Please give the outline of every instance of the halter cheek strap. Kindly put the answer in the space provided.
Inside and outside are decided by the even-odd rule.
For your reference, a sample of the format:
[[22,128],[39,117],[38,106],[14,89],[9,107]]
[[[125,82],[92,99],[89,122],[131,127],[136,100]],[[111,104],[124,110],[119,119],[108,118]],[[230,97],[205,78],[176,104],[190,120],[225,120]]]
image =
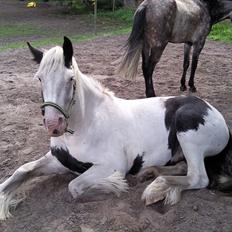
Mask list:
[[58,104],[51,102],[47,101],[49,102],[44,102],[41,106],[42,109],[46,107],[47,106],[51,106],[55,108],[62,113],[65,117],[67,120],[69,118],[69,114],[65,111],[64,112],[63,108],[61,108]]
[[[62,107],[57,104],[53,102],[47,101],[48,102],[43,102],[43,103],[40,108],[41,108],[43,111],[46,106],[50,106],[53,107],[63,114],[66,119],[69,119],[71,115],[71,111],[73,106],[75,103],[75,98],[76,86],[76,82],[74,82],[73,87],[73,95],[71,100],[68,106],[67,111],[62,108]],[[66,131],[72,134],[74,133],[74,131],[70,129],[67,129]],[[42,94],[42,98],[43,100],[43,96]]]

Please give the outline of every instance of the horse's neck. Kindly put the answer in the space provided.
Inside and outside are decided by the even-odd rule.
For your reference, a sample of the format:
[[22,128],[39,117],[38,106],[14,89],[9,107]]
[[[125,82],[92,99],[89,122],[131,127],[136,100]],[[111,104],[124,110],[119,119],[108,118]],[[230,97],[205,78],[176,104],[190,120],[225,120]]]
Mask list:
[[230,14],[232,11],[232,1],[220,0],[217,1],[221,4],[210,4],[210,15],[211,13],[212,24],[215,24],[227,18],[229,18]]
[[95,112],[97,107],[98,107],[105,97],[101,90],[102,89],[97,88],[97,85],[95,85],[94,81],[84,75],[79,71],[77,74],[77,82],[78,80],[76,91],[78,92],[75,96],[75,102],[70,119],[70,123],[69,124],[71,129],[78,130],[82,129],[88,125],[90,124],[90,121],[94,120],[93,119],[94,112]]

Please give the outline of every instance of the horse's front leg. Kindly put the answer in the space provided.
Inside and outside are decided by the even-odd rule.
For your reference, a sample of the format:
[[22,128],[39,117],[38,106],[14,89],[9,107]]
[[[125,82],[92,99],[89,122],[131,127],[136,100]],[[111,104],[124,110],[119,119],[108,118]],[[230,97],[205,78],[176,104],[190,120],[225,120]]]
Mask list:
[[97,189],[101,190],[105,192],[113,192],[117,195],[118,195],[122,192],[123,192],[127,191],[128,187],[128,185],[125,179],[125,173],[120,172],[106,166],[98,165],[94,165],[89,169],[85,172],[70,182],[68,187],[71,194],[74,198],[76,198],[82,194],[85,191],[89,189]]
[[16,170],[11,177],[9,177],[6,181],[1,184],[0,185],[0,220],[3,220],[11,216],[9,210],[11,206],[16,206],[16,204],[21,200],[14,200],[13,198],[17,191],[20,186],[25,182],[30,179],[34,177],[45,175],[56,174],[60,174],[64,173],[68,171],[63,165],[61,165],[57,159],[51,155],[51,152],[48,152],[46,155],[39,159],[35,161],[30,162],[23,165]]

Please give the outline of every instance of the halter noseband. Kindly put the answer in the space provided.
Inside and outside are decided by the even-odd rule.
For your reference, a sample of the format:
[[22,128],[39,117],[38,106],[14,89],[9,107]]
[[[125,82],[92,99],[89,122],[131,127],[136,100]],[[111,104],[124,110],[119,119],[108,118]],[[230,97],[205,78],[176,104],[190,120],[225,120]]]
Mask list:
[[[43,102],[40,108],[41,108],[43,111],[46,106],[50,106],[53,107],[63,114],[66,119],[69,119],[71,115],[71,111],[73,106],[75,103],[75,97],[76,87],[76,83],[74,80],[73,89],[73,95],[71,100],[68,106],[67,111],[62,108],[62,107],[55,103],[50,101],[45,102],[43,97],[43,93],[42,96]],[[70,132],[68,133],[73,134],[74,132],[73,130],[69,129],[67,129],[66,132]]]

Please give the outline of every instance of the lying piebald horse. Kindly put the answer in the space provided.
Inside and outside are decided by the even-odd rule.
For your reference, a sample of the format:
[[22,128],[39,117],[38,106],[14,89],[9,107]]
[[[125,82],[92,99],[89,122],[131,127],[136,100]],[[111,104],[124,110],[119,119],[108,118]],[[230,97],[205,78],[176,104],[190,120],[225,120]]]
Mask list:
[[14,197],[16,192],[21,185],[32,177],[52,174],[75,173],[79,175],[69,183],[68,188],[74,199],[89,189],[100,189],[108,192],[111,191],[117,194],[128,189],[125,177],[127,173],[136,174],[142,169],[155,165],[162,166],[166,164],[174,157],[176,152],[181,148],[188,165],[187,176],[160,176],[147,187],[142,196],[147,205],[163,199],[168,203],[173,204],[178,203],[182,190],[205,188],[211,183],[212,187],[227,190],[231,188],[232,160],[232,143],[229,130],[223,117],[215,108],[205,101],[193,96],[163,97],[135,100],[126,100],[118,98],[96,81],[81,73],[74,57],[72,43],[68,38],[64,37],[63,48],[55,47],[43,53],[28,44],[35,60],[40,64],[36,77],[41,81],[43,102],[42,106],[43,120],[48,133],[51,137],[50,150],[46,155],[35,161],[24,164],[15,171],[12,176],[0,185],[0,218],[5,219],[11,215],[9,211],[10,206],[15,203]]

